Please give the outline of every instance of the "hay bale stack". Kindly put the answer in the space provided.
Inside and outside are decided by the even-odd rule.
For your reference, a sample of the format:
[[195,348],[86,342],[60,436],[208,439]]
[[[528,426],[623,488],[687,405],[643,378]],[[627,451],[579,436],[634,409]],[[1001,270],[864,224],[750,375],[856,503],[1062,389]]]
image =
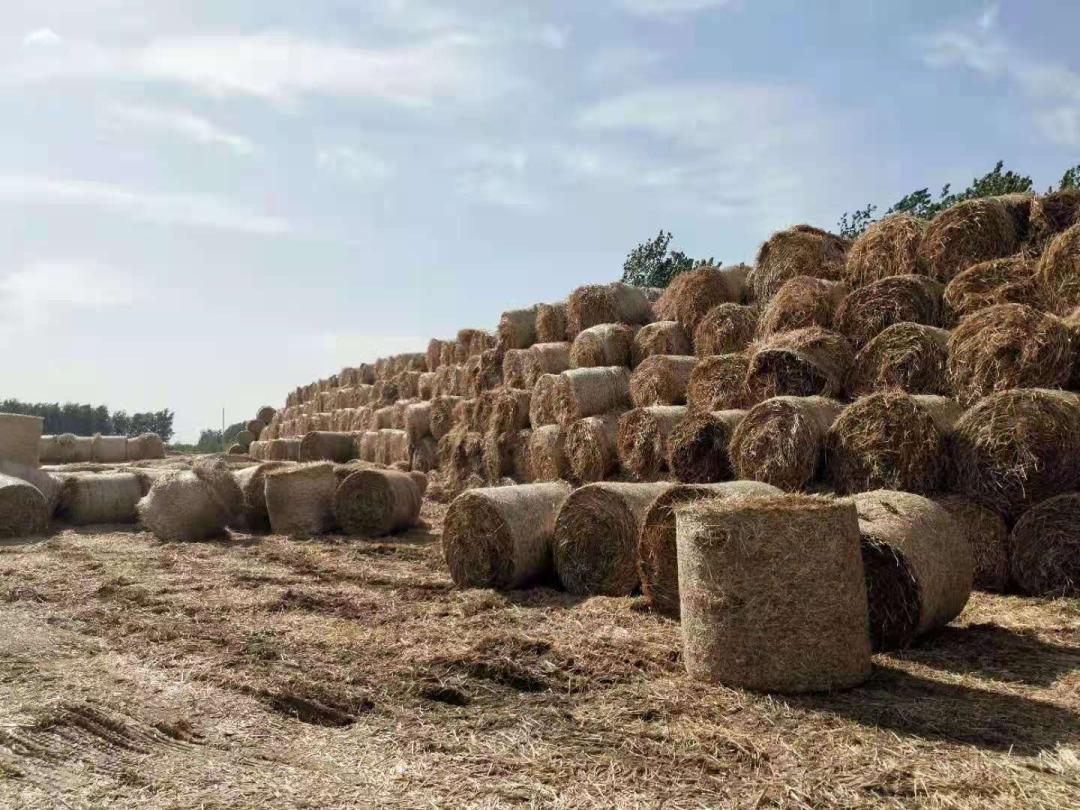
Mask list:
[[575,290],[568,299],[567,307],[568,337],[573,337],[591,326],[608,323],[645,324],[653,320],[652,305],[642,290],[620,281],[605,285],[585,285]]
[[528,456],[533,479],[538,482],[555,481],[568,478],[571,472],[565,449],[565,432],[557,425],[544,425],[532,429],[529,437]]
[[304,462],[321,461],[330,461],[342,463],[354,458],[355,446],[353,433],[349,432],[310,431],[300,440],[298,452],[300,461]]
[[621,468],[639,480],[647,481],[657,479],[667,468],[667,461],[670,450],[670,438],[678,424],[686,418],[687,410],[685,406],[660,405],[636,408],[627,412],[620,417],[616,445]]
[[860,562],[858,522],[852,505],[802,494],[712,499],[681,505],[676,510],[680,605],[684,663],[690,675],[700,680],[768,692],[802,692],[831,691],[855,686],[866,680],[871,670],[866,598]]
[[264,478],[266,505],[272,532],[283,535],[312,536],[326,533],[336,528],[336,520],[333,513],[333,502],[338,483],[333,464],[324,462],[291,465],[267,471]]
[[1050,301],[1038,273],[1038,265],[1035,259],[1019,255],[977,263],[955,276],[944,289],[943,301],[949,320],[959,319],[990,306],[1008,303],[1021,303],[1040,309],[1050,309]]
[[[119,436],[95,434],[93,438],[92,451],[92,457],[94,461],[102,463],[120,463],[128,460],[128,441],[126,436]],[[246,431],[242,431],[235,439],[246,448],[255,438]],[[252,437],[246,441],[242,438],[246,435]]]
[[693,334],[699,323],[712,308],[723,303],[737,303],[743,299],[747,268],[741,265],[730,268],[722,268],[710,266],[701,266],[676,274],[655,305],[655,312],[661,319],[678,321],[689,334]]
[[73,525],[116,524],[135,524],[139,519],[137,504],[148,491],[148,481],[141,475],[129,472],[109,473],[77,473],[64,477],[58,512]]
[[918,256],[918,251],[928,224],[908,214],[896,214],[882,219],[872,224],[853,242],[847,255],[845,274],[848,283],[855,288],[892,276],[919,274],[923,271]]
[[943,325],[942,298],[944,287],[933,279],[919,275],[887,277],[856,289],[842,300],[834,315],[834,328],[845,336],[857,347],[861,347],[886,328],[901,321],[938,326]]
[[410,528],[418,523],[422,499],[422,491],[410,474],[393,470],[362,470],[349,474],[337,487],[332,499],[334,518],[345,534],[375,538]]
[[198,541],[222,535],[240,510],[243,496],[226,463],[220,459],[213,460],[201,459],[194,464],[191,470],[177,470],[158,479],[136,506],[143,525],[160,539],[168,541]]
[[963,410],[958,403],[946,397],[927,395],[912,395],[899,391],[891,390],[867,395],[844,409],[829,428],[826,447],[826,465],[830,478],[840,494],[885,489],[892,489],[927,495],[941,490],[947,482],[948,464],[948,441]]
[[701,412],[729,410],[750,406],[752,397],[745,383],[751,357],[746,353],[734,353],[717,355],[703,358],[696,364],[687,384],[687,404],[693,410]]
[[1038,273],[1040,280],[1046,291],[1048,299],[1059,313],[1066,313],[1080,305],[1080,221],[1056,236],[1046,249],[1039,262]]
[[300,439],[294,438],[273,440],[268,443],[264,454],[267,461],[299,461]]
[[414,445],[418,443],[424,438],[431,435],[431,425],[432,403],[428,402],[411,403],[405,408],[404,427],[410,443]]
[[788,491],[801,491],[822,472],[828,431],[843,409],[842,403],[823,397],[796,397],[784,396],[771,399],[752,407],[734,431],[729,449],[730,459],[737,478],[761,481]]
[[419,398],[419,385],[420,377],[422,372],[409,370],[400,372],[393,378],[393,382],[396,383],[398,392],[398,401],[403,400],[407,400]]
[[530,411],[532,392],[528,390],[505,387],[494,392],[487,424],[483,426],[488,431],[500,433],[512,433],[530,427]]
[[[557,376],[550,395],[550,407],[556,421],[564,427],[580,418],[625,409],[629,403],[630,372],[627,368],[621,366],[575,369],[570,369]],[[533,395],[534,403],[541,393],[541,384],[538,383]],[[533,426],[538,426],[534,419]]]
[[1031,204],[1029,235],[1029,247],[1034,254],[1043,253],[1045,247],[1056,236],[1080,221],[1080,188],[1070,188],[1035,197]]
[[860,397],[880,390],[897,389],[914,394],[946,394],[951,392],[946,370],[949,332],[932,326],[905,322],[889,326],[869,341],[857,354],[848,376],[847,390],[850,397]]
[[464,371],[466,383],[466,392],[471,396],[478,396],[485,391],[493,389],[502,384],[502,354],[496,349],[486,349],[479,354],[471,356],[466,362]]
[[597,416],[591,416],[573,422],[566,431],[564,445],[565,454],[574,480],[584,483],[600,481],[610,477],[618,470],[618,455],[617,442],[619,426],[619,414],[611,413]]
[[732,409],[713,412],[691,412],[679,423],[669,437],[669,447],[668,466],[675,479],[681,482],[699,484],[726,481],[734,476],[729,454],[729,447],[732,435],[746,414],[745,410]]
[[265,477],[268,472],[290,466],[286,461],[268,461],[234,471],[233,475],[242,495],[241,507],[235,518],[235,527],[250,531],[268,531],[270,527],[269,515],[267,507],[265,488]]
[[944,284],[974,264],[1011,255],[1016,252],[1019,242],[1016,223],[1001,200],[996,198],[984,198],[964,201],[937,215],[926,230],[918,251],[918,260],[928,273]]
[[433,438],[440,439],[449,433],[454,424],[454,411],[464,399],[457,396],[439,396],[432,401],[429,417],[429,429]]
[[741,352],[748,347],[753,340],[758,327],[759,313],[757,307],[731,303],[724,303],[712,308],[699,322],[693,333],[693,341],[695,352],[701,358],[710,356]]
[[392,427],[395,413],[394,404],[382,406],[374,411],[373,429],[387,429]]
[[1004,519],[997,513],[961,495],[943,495],[932,499],[948,511],[963,531],[972,552],[974,563],[974,587],[984,591],[1003,592],[1009,584],[1009,533]]
[[947,372],[949,381],[959,400],[966,405],[994,392],[1018,388],[1062,388],[1068,385],[1072,373],[1074,357],[1070,331],[1060,319],[1023,304],[1000,304],[980,310],[964,319],[952,333],[948,345]]
[[436,396],[459,396],[464,394],[464,370],[459,366],[452,364],[443,364],[435,373],[434,392]]
[[383,429],[378,431],[378,436],[375,462],[388,466],[398,463],[408,464],[410,456],[408,437],[404,430],[390,429]]
[[[40,417],[15,414],[0,413],[0,459],[37,468],[40,462],[39,453],[44,420]],[[13,494],[13,500],[20,500],[21,496]]]
[[502,313],[497,329],[498,348],[503,351],[514,349],[527,349],[537,341],[536,325],[537,305],[527,308],[512,310]]
[[807,276],[797,276],[784,283],[769,302],[762,313],[756,330],[760,337],[767,337],[772,334],[814,326],[830,330],[833,326],[834,315],[840,303],[851,291],[846,282],[830,281]]
[[754,300],[764,302],[770,299],[786,281],[797,276],[808,276],[830,280],[842,280],[849,242],[838,236],[808,225],[799,225],[774,234],[759,249],[755,268],[748,278]]
[[523,388],[528,387],[526,380],[526,361],[530,353],[528,349],[510,349],[504,353],[502,375],[504,385],[515,388]]
[[875,651],[908,647],[917,637],[944,626],[963,611],[973,586],[974,560],[965,533],[947,510],[927,498],[911,493],[880,490],[856,495],[851,498],[857,511],[869,608],[871,640]]
[[581,595],[628,596],[640,585],[637,569],[638,539],[643,518],[650,504],[671,485],[664,483],[619,483],[605,482],[588,484],[576,490],[564,501],[556,520],[553,543],[554,566],[559,579],[569,592]]
[[[48,526],[50,511],[46,498],[38,488],[20,478],[0,473],[0,537],[22,538],[42,533]],[[25,450],[25,442],[11,439],[7,448]],[[37,440],[35,435],[34,440],[34,456],[36,456]],[[39,434],[41,421],[37,424]]]
[[573,344],[567,342],[558,342],[554,343],[539,343],[533,345],[524,361],[524,368],[526,387],[535,386],[540,377],[546,374],[558,374],[570,368],[570,352]]
[[843,335],[816,327],[802,329],[770,336],[752,349],[745,379],[746,389],[751,400],[759,401],[776,396],[808,396],[817,395],[835,397],[842,395],[855,355],[854,349]]
[[714,498],[781,495],[781,491],[767,484],[756,482],[737,481],[713,484],[672,486],[651,503],[643,518],[639,539],[638,571],[643,594],[654,611],[677,620],[680,614],[675,507],[695,501]]
[[632,403],[640,408],[656,405],[674,405],[685,404],[687,400],[687,386],[698,361],[695,356],[669,355],[654,355],[645,359],[634,371],[629,380],[629,392]]
[[635,335],[631,349],[630,365],[637,366],[651,355],[693,355],[693,349],[687,333],[677,321],[658,321],[641,327]]
[[536,315],[536,324],[537,342],[546,343],[565,342],[568,338],[567,303],[564,301],[551,304],[538,304]]
[[1014,527],[1009,542],[1011,551],[1010,568],[1013,579],[1021,592],[1030,595],[1061,597],[1075,597],[1080,595],[1080,493],[1072,492],[1055,496],[1035,505],[1024,513]]
[[570,349],[570,368],[578,368],[612,366],[630,366],[636,329],[628,324],[601,324],[585,329],[576,336]]
[[446,516],[443,533],[443,553],[453,581],[459,587],[510,589],[524,588],[542,581],[551,573],[552,541],[559,508],[570,493],[570,487],[563,483],[544,483],[519,486],[478,489],[461,494],[452,502]]

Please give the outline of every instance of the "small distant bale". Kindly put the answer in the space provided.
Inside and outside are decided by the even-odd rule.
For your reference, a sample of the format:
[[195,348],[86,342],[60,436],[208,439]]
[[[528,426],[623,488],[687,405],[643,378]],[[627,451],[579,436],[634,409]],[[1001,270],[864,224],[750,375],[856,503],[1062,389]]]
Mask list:
[[734,475],[729,454],[729,446],[733,433],[746,414],[745,410],[733,409],[713,412],[691,412],[673,430],[669,439],[669,451],[668,466],[673,476],[679,481],[692,484],[719,482],[731,479]]
[[299,460],[303,462],[320,461],[330,461],[341,463],[348,461],[354,457],[355,453],[354,435],[350,432],[313,431],[306,434],[301,440],[299,446]]
[[765,483],[740,481],[699,485],[672,486],[651,503],[643,518],[639,540],[638,570],[643,594],[654,611],[677,620],[680,616],[675,507],[698,500],[738,496],[779,495],[781,491]]
[[974,561],[974,587],[983,591],[1004,592],[1009,583],[1009,531],[1001,515],[961,495],[950,494],[933,497],[934,501],[948,511],[963,531],[971,548]]
[[578,368],[612,366],[630,366],[632,350],[636,329],[628,324],[602,324],[586,328],[576,336],[570,350],[570,368]]
[[513,310],[502,313],[497,329],[498,348],[504,351],[511,349],[525,349],[537,342],[536,324],[537,306]]
[[847,389],[849,396],[857,398],[880,390],[897,389],[913,394],[951,394],[946,370],[949,334],[946,330],[926,325],[905,322],[889,326],[869,341],[857,354],[848,376]]
[[92,455],[94,461],[102,463],[120,463],[128,460],[128,441],[126,436],[95,434],[93,438]]
[[978,311],[964,319],[952,333],[948,346],[947,372],[950,385],[963,405],[970,405],[980,398],[994,392],[1018,388],[1065,388],[1068,384],[1072,373],[1074,354],[1069,330],[1059,318],[1023,304],[999,304]]
[[137,504],[146,493],[143,476],[128,472],[110,473],[77,473],[65,477],[58,512],[73,525],[116,524],[135,524],[139,519]]
[[166,455],[165,443],[157,433],[148,432],[128,439],[128,459],[133,460],[141,460],[164,459]]
[[750,356],[746,353],[732,353],[701,358],[693,369],[687,384],[687,404],[692,410],[704,412],[728,410],[748,407],[752,402],[752,397],[746,386],[746,377],[750,362]]
[[1038,273],[1038,263],[1033,259],[1022,255],[978,263],[958,274],[945,287],[943,300],[949,318],[953,320],[962,318],[990,306],[1008,303],[1026,304],[1037,309],[1050,309],[1050,302]]
[[258,440],[261,436],[267,425],[258,419],[248,420],[244,428],[249,432]]
[[529,460],[533,478],[536,482],[553,481],[569,478],[570,468],[565,449],[565,432],[557,425],[544,425],[532,429],[529,439]]
[[440,439],[451,431],[454,424],[454,409],[464,400],[459,396],[439,396],[432,401],[429,417],[429,428],[431,433],[436,439]]
[[830,427],[845,407],[838,401],[823,397],[796,397],[784,396],[770,399],[751,408],[732,434],[729,456],[737,478],[761,481],[787,491],[797,492],[804,489],[823,472],[827,434]]
[[619,414],[611,413],[583,418],[573,422],[565,432],[564,449],[571,473],[576,481],[587,483],[604,480],[617,472],[619,464],[618,457],[617,440],[619,427]]
[[426,356],[427,368],[429,372],[436,372],[442,362],[445,341],[433,337],[429,342],[426,351]]
[[974,559],[965,533],[949,511],[928,499],[912,493],[880,490],[854,495],[851,500],[857,510],[869,608],[871,642],[875,650],[889,650],[907,647],[918,637],[944,626],[962,612],[969,598],[974,578]]
[[490,413],[486,424],[481,426],[488,431],[500,433],[512,433],[530,427],[530,409],[532,392],[529,390],[504,387],[495,391],[491,403]]
[[1059,597],[1080,597],[1080,493],[1070,492],[1052,497],[1033,506],[1022,515],[1013,529],[1010,539],[1012,577],[1021,592],[1029,595]]
[[859,555],[859,530],[854,508],[850,504],[807,495],[778,495],[759,497],[733,497],[698,501],[676,507],[680,607],[684,662],[689,675],[700,680],[761,691],[788,693],[830,691],[853,687],[865,681],[871,671],[870,644],[867,628],[867,601]]
[[654,355],[645,359],[634,371],[629,380],[629,390],[630,398],[634,405],[641,408],[657,405],[678,405],[685,404],[687,400],[687,386],[699,359],[693,356],[669,355]]
[[922,270],[918,256],[918,251],[928,225],[925,221],[906,214],[896,214],[882,219],[870,225],[852,244],[847,256],[845,275],[848,283],[855,288],[892,276],[920,274]]
[[233,471],[233,475],[242,494],[241,507],[235,518],[235,526],[248,531],[268,531],[270,527],[269,515],[267,507],[265,488],[265,477],[268,472],[290,466],[287,461],[269,461]]
[[636,408],[623,414],[619,420],[617,439],[617,450],[620,467],[638,480],[647,481],[657,479],[667,468],[671,436],[677,426],[686,416],[688,409],[684,406],[661,405]]
[[755,268],[749,278],[754,300],[761,302],[769,301],[786,281],[797,276],[808,276],[836,281],[844,279],[844,270],[849,242],[840,237],[809,225],[799,225],[774,234],[759,249]]
[[974,264],[1011,255],[1019,248],[1018,226],[1004,204],[998,198],[982,198],[963,201],[936,216],[927,229],[918,250],[918,260],[928,273],[944,284]]
[[638,541],[642,520],[650,504],[671,485],[664,483],[621,483],[605,482],[588,484],[574,491],[564,502],[557,517],[554,534],[553,551],[555,570],[564,587],[571,593],[581,595],[628,596],[640,585],[637,569]]
[[[236,434],[233,441],[237,444],[246,452],[247,448],[256,440],[253,434],[245,429]],[[97,444],[95,444],[95,459],[98,459],[98,455],[101,451],[99,449]]]
[[276,409],[268,405],[266,405],[259,408],[255,417],[265,424],[269,424],[276,414]]
[[334,496],[339,483],[333,464],[325,461],[306,464],[292,465],[268,471],[265,475],[265,497],[269,521],[274,534],[306,537],[328,533],[336,527],[336,519],[334,515]]
[[503,359],[503,381],[505,385],[516,388],[524,388],[529,386],[526,380],[525,363],[530,354],[529,349],[510,349],[505,352]]
[[565,301],[549,304],[538,304],[536,315],[536,324],[537,342],[542,343],[567,342],[568,334],[567,305]]
[[394,405],[386,405],[379,408],[374,411],[374,416],[373,429],[384,429],[391,428],[394,420]]
[[264,454],[267,461],[299,461],[300,438],[288,438],[286,439],[277,439],[269,442]]
[[928,494],[941,490],[947,482],[948,464],[948,442],[962,409],[958,403],[945,397],[928,395],[912,395],[899,391],[891,390],[871,394],[846,407],[829,428],[826,448],[826,468],[838,492],[845,493],[889,489]]
[[1040,259],[1038,270],[1039,277],[1047,293],[1048,298],[1058,313],[1065,313],[1080,305],[1080,221],[1053,238]]
[[[0,473],[0,537],[11,538],[20,538],[43,533],[48,526],[50,511],[45,497],[38,488],[20,478]],[[10,443],[5,446],[5,450],[25,448],[20,442],[9,439]],[[34,457],[37,453],[37,436],[34,436]],[[40,420],[37,427],[40,436]],[[27,431],[28,436],[33,431]]]
[[834,315],[834,329],[848,338],[859,349],[886,328],[901,321],[938,326],[943,324],[942,300],[943,288],[936,280],[920,275],[888,277],[857,288],[842,300]]
[[732,303],[725,303],[711,308],[699,322],[693,333],[693,347],[698,358],[741,352],[749,346],[754,339],[758,327],[759,313],[758,307]]
[[417,443],[423,438],[431,434],[430,424],[432,405],[429,401],[409,404],[405,409],[404,422],[404,428],[411,444]]
[[541,343],[535,344],[530,348],[528,356],[523,361],[526,387],[535,386],[540,377],[546,374],[558,374],[571,367],[570,354],[572,344],[568,342],[556,342],[554,343]]
[[44,421],[41,417],[16,414],[0,413],[0,459],[35,467],[39,465],[39,453]]
[[352,473],[341,482],[333,496],[333,511],[336,522],[345,534],[369,537],[378,537],[408,529],[418,522],[422,501],[423,491],[408,473],[391,470],[362,470]]
[[443,367],[456,364],[457,348],[456,339],[441,340],[439,360],[438,366],[433,370],[437,371]]
[[646,324],[653,320],[652,305],[641,289],[621,282],[604,285],[587,285],[574,290],[567,302],[568,336],[573,337],[589,327],[606,323]]
[[552,566],[552,540],[559,508],[570,493],[570,487],[564,483],[543,483],[508,487],[476,489],[463,493],[452,502],[446,516],[443,531],[443,553],[453,581],[459,587],[493,588],[503,590],[524,588],[542,582],[550,574]]
[[686,331],[676,320],[668,321],[658,321],[641,327],[634,337],[631,353],[631,365],[636,366],[652,355],[693,355],[693,349]]
[[764,337],[777,333],[814,326],[829,329],[833,327],[834,315],[840,303],[851,290],[846,283],[815,278],[807,276],[797,276],[784,283],[769,302],[761,314],[757,329],[758,335]]
[[196,462],[190,470],[178,470],[158,479],[137,505],[141,523],[158,538],[167,541],[198,541],[222,535],[241,509],[243,496],[226,463],[219,459],[211,461],[204,459]]
[[755,346],[752,351],[745,379],[745,384],[748,395],[758,401],[775,396],[806,396],[817,395],[835,397],[843,394],[855,354],[853,347],[843,335],[816,327],[807,328],[773,335]]
[[742,265],[724,268],[705,265],[676,274],[655,305],[655,312],[661,319],[677,321],[691,335],[708,311],[720,304],[729,302],[738,303],[743,299],[745,282],[748,268]]
[[[551,394],[551,408],[556,421],[565,427],[580,418],[624,409],[630,402],[630,373],[627,368],[621,366],[574,369],[569,369],[558,376]],[[533,397],[535,401],[539,388],[539,382]]]

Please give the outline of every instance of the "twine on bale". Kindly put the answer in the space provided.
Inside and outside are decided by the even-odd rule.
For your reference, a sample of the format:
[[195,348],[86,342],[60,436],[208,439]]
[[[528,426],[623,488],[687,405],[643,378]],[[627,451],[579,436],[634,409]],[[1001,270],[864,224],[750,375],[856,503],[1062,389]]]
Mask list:
[[847,256],[845,275],[848,282],[852,287],[860,287],[890,276],[920,274],[922,269],[918,256],[918,251],[928,225],[926,221],[907,214],[896,214],[872,223],[852,244]]
[[630,398],[634,405],[640,408],[656,405],[676,405],[685,404],[687,400],[687,388],[691,376],[698,362],[695,356],[663,355],[654,355],[645,359],[634,371],[629,379],[629,390]]
[[671,485],[664,483],[620,483],[604,482],[588,484],[575,490],[564,502],[557,517],[554,534],[553,551],[555,569],[562,584],[570,593],[584,595],[627,596],[638,587],[637,558],[637,544],[642,519],[652,501]]
[[605,285],[586,285],[578,288],[569,297],[567,305],[568,336],[572,338],[588,327],[606,323],[647,324],[653,320],[652,305],[642,290],[621,282]]
[[908,647],[917,637],[944,626],[964,610],[973,585],[974,563],[971,549],[963,531],[948,511],[927,498],[912,493],[879,490],[855,495],[851,499],[857,511],[869,608],[871,640],[875,651]]
[[1016,224],[999,198],[983,198],[963,201],[937,215],[926,230],[918,251],[918,260],[928,273],[944,284],[974,264],[1011,255],[1019,245]]
[[407,529],[418,523],[422,499],[422,491],[409,473],[392,470],[360,470],[349,475],[338,485],[333,496],[333,512],[337,523],[345,534],[375,538]]
[[746,414],[745,410],[732,409],[713,412],[691,412],[677,425],[670,435],[668,465],[673,476],[679,481],[686,483],[708,483],[728,480],[734,476],[729,454],[729,446],[733,433]]
[[564,301],[551,304],[538,304],[536,315],[536,324],[537,342],[546,343],[565,342],[568,338],[567,303]]
[[291,465],[267,471],[264,478],[265,496],[269,520],[273,532],[280,535],[313,536],[327,533],[335,528],[336,522],[333,511],[334,495],[338,486],[338,479],[332,464],[323,461],[309,464]]
[[784,283],[769,302],[762,313],[757,326],[758,336],[765,337],[777,333],[814,326],[828,329],[832,328],[834,315],[840,303],[851,290],[845,282],[831,281],[805,276],[797,276]]
[[571,487],[563,483],[542,483],[529,485],[471,490],[459,496],[451,504],[446,516],[442,537],[443,551],[452,579],[458,587],[494,588],[502,590],[524,588],[542,581],[551,573],[552,541],[557,514]]
[[781,491],[765,483],[740,481],[734,482],[673,486],[657,497],[650,505],[643,518],[639,540],[638,571],[644,596],[654,611],[674,619],[680,616],[675,507],[702,499],[742,496],[780,495]]
[[748,268],[741,264],[727,269],[706,265],[681,272],[675,275],[655,305],[655,311],[660,318],[679,322],[688,333],[692,334],[708,311],[722,303],[738,303],[744,297],[744,287]]
[[656,479],[666,469],[670,446],[670,438],[677,425],[687,416],[686,406],[649,406],[631,410],[620,416],[616,443],[620,467],[638,480],[646,481]]
[[[20,478],[0,473],[0,537],[8,538],[12,537],[19,538],[40,534],[46,530],[49,519],[50,511],[45,497],[38,488]],[[37,453],[35,436],[35,458]],[[40,435],[40,421],[38,431]]]
[[809,225],[799,225],[773,234],[759,249],[755,268],[748,279],[755,301],[764,302],[771,298],[787,280],[800,275],[839,281],[843,278],[846,255],[849,244],[845,239]]
[[946,371],[949,332],[932,326],[905,322],[889,326],[872,339],[857,353],[847,381],[847,392],[852,397],[863,396],[880,390],[899,389],[912,394],[951,394]]
[[871,666],[867,619],[867,602],[859,556],[859,528],[852,505],[807,495],[733,497],[692,502],[676,508],[680,606],[684,662],[690,675],[700,680],[761,691],[791,693],[838,690],[859,685],[869,676]]
[[942,304],[943,286],[933,279],[919,275],[887,277],[858,288],[843,299],[836,310],[833,321],[835,330],[846,336],[855,347],[861,347],[886,328],[901,321],[941,326],[943,322]]
[[806,396],[817,395],[834,397],[843,395],[847,376],[854,361],[854,349],[843,335],[814,326],[790,332],[773,335],[753,348],[745,378],[745,386],[754,402],[777,396]]
[[1022,255],[978,263],[955,276],[944,289],[943,301],[950,318],[961,318],[993,305],[1009,303],[1027,304],[1037,309],[1051,309],[1050,300],[1038,275],[1038,265],[1034,259]]
[[700,359],[710,356],[741,352],[751,344],[758,328],[759,312],[758,307],[731,303],[725,303],[711,308],[699,322],[693,333],[693,341],[695,352]]
[[631,362],[631,355],[635,334],[635,328],[627,324],[601,324],[585,329],[576,336],[570,350],[570,368],[578,368],[612,366],[629,366]]
[[564,447],[565,453],[574,480],[584,483],[590,483],[608,478],[618,470],[618,458],[617,441],[620,414],[610,413],[601,415],[586,417],[572,423],[565,433]]
[[532,429],[529,439],[529,462],[534,480],[539,482],[560,480],[568,478],[570,470],[565,450],[565,432],[557,425],[544,425]]
[[535,344],[530,348],[528,356],[523,361],[526,387],[533,387],[544,374],[558,374],[570,368],[570,353],[572,344],[568,342],[556,342],[554,343],[541,343]]
[[693,355],[693,348],[685,330],[676,320],[654,322],[641,327],[634,336],[629,365],[637,366],[651,355]]
[[[566,427],[575,420],[588,416],[625,409],[629,402],[630,373],[627,368],[620,366],[577,369],[570,369],[559,375],[554,382],[550,397],[551,413],[560,425]],[[534,394],[534,402],[540,390],[539,381]],[[533,426],[538,425],[534,419]]]
[[974,562],[974,587],[984,591],[1003,592],[1009,584],[1009,533],[1004,519],[997,513],[961,495],[950,494],[933,497],[934,502],[946,509],[961,528],[971,549]]
[[1024,513],[1014,527],[1010,539],[1012,576],[1021,592],[1030,595],[1058,597],[1075,597],[1080,595],[1080,493],[1072,492],[1052,497],[1035,505]]
[[725,354],[702,358],[695,366],[688,381],[686,394],[688,407],[696,411],[717,411],[743,408],[753,404],[751,394],[745,383],[750,361],[749,355],[745,353]]

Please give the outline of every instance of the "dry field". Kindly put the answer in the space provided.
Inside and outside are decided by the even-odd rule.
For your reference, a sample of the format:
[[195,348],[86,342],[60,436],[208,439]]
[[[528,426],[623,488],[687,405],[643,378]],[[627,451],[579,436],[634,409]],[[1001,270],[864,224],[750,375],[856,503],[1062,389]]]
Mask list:
[[872,680],[859,690],[830,696],[772,698],[690,682],[680,664],[678,625],[649,613],[638,599],[578,599],[546,589],[510,594],[453,589],[440,559],[437,534],[444,507],[426,504],[427,527],[383,544],[329,537],[305,542],[237,535],[217,543],[166,544],[141,531],[111,527],[59,531],[51,537],[0,545],[0,806],[16,808],[433,807],[1080,807],[1080,603],[976,595],[955,626],[902,655],[878,656]]

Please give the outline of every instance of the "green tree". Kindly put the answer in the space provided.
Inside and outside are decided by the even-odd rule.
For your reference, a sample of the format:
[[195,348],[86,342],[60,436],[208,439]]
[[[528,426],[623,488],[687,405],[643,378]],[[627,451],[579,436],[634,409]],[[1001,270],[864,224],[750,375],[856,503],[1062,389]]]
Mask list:
[[199,453],[212,453],[221,452],[233,444],[237,435],[246,428],[246,423],[241,422],[230,425],[226,428],[223,435],[222,431],[217,429],[205,429],[201,431],[199,439],[194,448]]
[[714,259],[693,259],[681,251],[670,251],[670,244],[673,238],[672,233],[661,230],[656,238],[640,244],[629,253],[624,263],[622,281],[638,287],[667,287],[676,274],[701,266],[714,264]]

